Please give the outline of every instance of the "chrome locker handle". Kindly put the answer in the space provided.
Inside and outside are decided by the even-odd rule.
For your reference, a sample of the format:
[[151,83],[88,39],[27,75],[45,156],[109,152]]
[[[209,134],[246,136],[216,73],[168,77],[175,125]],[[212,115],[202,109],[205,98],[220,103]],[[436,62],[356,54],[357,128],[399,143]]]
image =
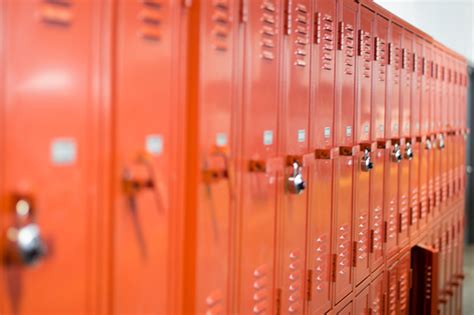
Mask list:
[[306,188],[306,183],[303,177],[302,170],[302,166],[296,161],[295,160],[292,164],[292,174],[288,177],[287,182],[288,191],[293,194],[301,194]]
[[365,172],[369,172],[374,166],[372,161],[371,159],[370,152],[368,149],[364,149],[364,154],[361,160],[361,170]]

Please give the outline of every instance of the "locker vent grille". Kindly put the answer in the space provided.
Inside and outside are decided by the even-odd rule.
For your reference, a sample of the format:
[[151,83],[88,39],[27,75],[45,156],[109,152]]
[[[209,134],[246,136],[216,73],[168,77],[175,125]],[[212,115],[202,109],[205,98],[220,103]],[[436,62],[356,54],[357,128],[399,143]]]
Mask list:
[[230,16],[230,10],[228,0],[215,0],[213,6],[214,4],[214,12],[212,18],[213,26],[212,33],[213,43],[213,47],[217,50],[222,51],[226,51],[228,48],[228,39],[230,24],[231,23]]
[[40,5],[39,14],[40,18],[42,22],[49,25],[62,26],[67,26],[71,24],[73,17],[72,10],[73,0],[43,0]]
[[278,13],[277,9],[273,1],[268,0],[264,0],[260,10],[262,10],[261,15],[261,58],[271,61],[275,58],[274,52],[275,46],[274,38],[277,31],[278,23],[277,19]]
[[163,23],[161,11],[162,9],[162,5],[160,1],[156,0],[142,0],[143,7],[139,14],[139,20],[141,24],[139,31],[140,36],[147,40],[154,41],[159,41],[161,38],[161,24]]

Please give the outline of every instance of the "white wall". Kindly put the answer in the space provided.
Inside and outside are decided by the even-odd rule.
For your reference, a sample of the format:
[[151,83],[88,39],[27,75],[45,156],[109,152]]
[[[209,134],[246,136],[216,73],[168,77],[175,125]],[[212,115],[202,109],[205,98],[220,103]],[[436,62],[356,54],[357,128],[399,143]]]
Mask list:
[[472,62],[474,62],[474,0],[376,0],[374,1],[430,35],[440,42],[454,50],[462,54]]

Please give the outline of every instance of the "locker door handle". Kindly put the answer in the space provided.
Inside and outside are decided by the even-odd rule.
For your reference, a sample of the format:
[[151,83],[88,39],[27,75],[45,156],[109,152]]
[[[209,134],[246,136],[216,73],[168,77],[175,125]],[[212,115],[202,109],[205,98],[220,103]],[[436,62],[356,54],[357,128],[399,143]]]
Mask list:
[[366,148],[365,150],[364,148],[364,154],[362,158],[361,159],[361,170],[365,172],[369,172],[374,166],[370,155],[370,150]]
[[288,177],[287,182],[288,191],[293,194],[300,194],[305,190],[306,186],[305,180],[304,180],[302,172],[302,167],[298,161],[294,161],[292,164],[292,174]]
[[413,150],[412,146],[410,142],[407,142],[405,146],[405,158],[408,160],[412,160],[414,156],[413,151]]
[[438,137],[438,146],[440,150],[443,150],[445,147],[444,135],[443,134],[439,134]]
[[394,144],[394,146],[391,154],[391,158],[393,162],[400,163],[403,157],[402,156],[401,150],[399,144]]
[[432,143],[430,139],[428,138],[427,137],[425,144],[425,149],[427,150],[431,150],[432,148]]
[[32,199],[26,196],[18,196],[14,198],[14,205],[13,209],[16,223],[7,230],[8,248],[6,252],[7,257],[6,262],[9,263],[19,264],[29,266],[34,265],[41,261],[46,253],[46,247],[42,238],[40,227],[35,221],[34,208]]

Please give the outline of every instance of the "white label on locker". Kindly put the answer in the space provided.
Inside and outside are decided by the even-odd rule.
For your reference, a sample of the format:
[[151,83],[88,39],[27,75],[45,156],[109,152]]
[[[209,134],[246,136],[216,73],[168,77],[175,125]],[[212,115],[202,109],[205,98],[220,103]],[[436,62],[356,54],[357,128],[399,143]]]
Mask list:
[[273,131],[269,130],[265,130],[263,133],[263,144],[266,145],[272,145],[273,143]]
[[73,164],[76,160],[77,156],[77,147],[75,139],[71,138],[57,138],[52,141],[50,149],[52,163],[58,165],[69,165]]
[[364,133],[367,134],[369,133],[369,126],[370,125],[366,124],[364,126]]
[[224,147],[226,146],[228,142],[227,135],[226,133],[218,133],[217,132],[215,142],[216,140],[216,146],[220,147]]
[[397,132],[398,130],[398,123],[395,123],[393,126],[393,131]]
[[418,129],[419,128],[419,124],[418,121],[415,125],[416,127],[414,128]]
[[297,138],[298,142],[304,142],[305,140],[305,130],[303,129],[299,130],[298,130],[297,134]]
[[146,138],[146,151],[151,154],[154,155],[159,155],[162,153],[163,149],[163,140],[162,136],[157,134],[152,134],[154,135],[148,135]]
[[405,131],[408,131],[410,127],[410,124],[409,123],[405,123],[404,128]]
[[349,137],[352,135],[352,126],[346,126],[346,136]]
[[331,131],[330,127],[325,127],[324,130],[324,136],[325,138],[329,138],[331,133]]
[[379,132],[382,133],[384,132],[384,125],[382,124],[380,124],[378,128],[379,128]]

